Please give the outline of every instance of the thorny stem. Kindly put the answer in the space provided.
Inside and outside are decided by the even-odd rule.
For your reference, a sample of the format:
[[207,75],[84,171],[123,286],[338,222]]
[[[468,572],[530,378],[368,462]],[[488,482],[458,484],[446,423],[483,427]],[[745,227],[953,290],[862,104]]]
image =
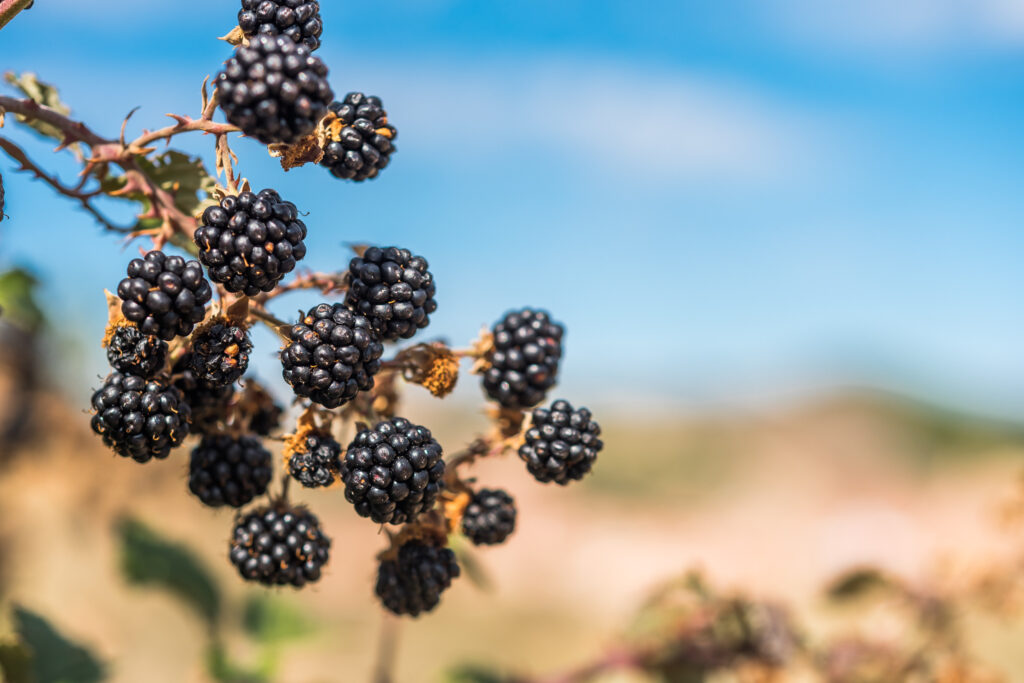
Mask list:
[[276,332],[280,335],[280,328],[287,328],[291,326],[287,323],[275,317],[264,308],[255,306],[251,306],[249,310],[249,314],[268,325]]
[[144,133],[127,145],[129,151],[136,153],[142,153],[150,145],[160,140],[165,140],[169,143],[174,136],[182,133],[196,131],[219,136],[234,132],[240,132],[240,129],[230,124],[218,123],[208,119],[193,119],[187,116],[168,114],[166,115],[175,120],[175,124],[153,131]]
[[0,96],[0,110],[21,115],[27,118],[44,122],[58,129],[66,136],[61,148],[79,140],[93,147],[108,144],[116,144],[116,141],[106,139],[96,134],[82,123],[74,121],[57,111],[28,99],[22,99],[5,96]]
[[292,291],[319,288],[324,295],[343,291],[347,288],[343,273],[331,273],[307,272],[299,275],[287,284],[280,285],[271,292],[262,294],[256,297],[256,301],[263,302]]
[[376,659],[372,679],[373,683],[395,683],[394,674],[394,669],[396,658],[398,635],[400,623],[396,617],[385,611],[382,615],[382,621],[379,634]]

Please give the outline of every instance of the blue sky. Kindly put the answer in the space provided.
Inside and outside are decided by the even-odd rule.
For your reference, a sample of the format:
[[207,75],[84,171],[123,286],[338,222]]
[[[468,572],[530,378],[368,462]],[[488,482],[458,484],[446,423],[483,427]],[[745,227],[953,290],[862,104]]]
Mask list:
[[[724,0],[720,2],[500,1],[415,0],[395,3],[324,3],[324,58],[336,91],[364,90],[381,96],[400,135],[394,163],[376,182],[342,184],[312,166],[284,173],[253,140],[236,141],[244,173],[259,187],[271,185],[309,212],[309,265],[320,270],[344,266],[346,242],[399,243],[427,256],[439,282],[440,308],[429,331],[458,341],[469,338],[511,306],[543,305],[569,326],[564,382],[568,396],[710,405],[781,396],[854,381],[925,393],[940,400],[1007,412],[1024,411],[1024,154],[1024,4],[1018,0]],[[97,4],[51,0],[20,16],[0,33],[0,68],[33,71],[58,85],[78,116],[112,135],[126,112],[141,104],[128,129],[159,126],[164,112],[196,113],[202,77],[215,73],[231,49],[214,38],[234,26],[235,1],[108,2]],[[44,277],[52,306],[88,334],[68,348],[68,362],[89,382],[101,371],[102,286],[113,289],[129,256],[83,215],[1,161],[11,219],[0,225],[0,263],[28,262]],[[196,136],[182,146],[208,156],[212,142]],[[276,309],[283,316],[312,300],[295,297]],[[269,349],[260,361],[261,375],[277,374]],[[46,158],[46,145],[30,143],[35,158]]]

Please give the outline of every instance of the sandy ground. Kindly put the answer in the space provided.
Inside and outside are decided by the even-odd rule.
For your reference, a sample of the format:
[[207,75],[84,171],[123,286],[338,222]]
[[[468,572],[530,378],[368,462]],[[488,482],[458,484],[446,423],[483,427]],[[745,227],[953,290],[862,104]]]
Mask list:
[[[812,606],[824,581],[850,566],[872,563],[909,577],[926,577],[947,557],[968,568],[1008,555],[1006,537],[996,524],[999,508],[1015,489],[1024,452],[1014,441],[995,439],[951,456],[887,413],[855,402],[803,407],[766,416],[667,420],[654,425],[607,421],[605,450],[593,481],[565,488],[536,485],[513,457],[483,463],[476,472],[482,484],[502,483],[518,498],[519,529],[506,546],[475,552],[493,580],[494,589],[482,592],[463,578],[450,590],[436,614],[402,626],[397,681],[433,681],[451,664],[476,660],[535,671],[559,670],[589,658],[614,639],[651,586],[693,567],[702,568],[719,586]],[[234,612],[250,590],[234,575],[224,556],[232,512],[207,510],[186,492],[187,450],[143,467],[108,454],[88,430],[87,417],[49,398],[43,416],[56,425],[16,457],[0,479],[0,529],[5,540],[5,582],[8,598],[45,615],[70,637],[89,644],[112,666],[113,681],[203,681],[203,631],[197,619],[169,595],[125,585],[119,576],[113,523],[128,512],[171,538],[189,543],[221,580]],[[376,526],[356,516],[337,490],[302,493],[334,540],[330,570],[320,583],[300,592],[279,591],[321,626],[316,633],[286,649],[280,681],[363,681],[369,678],[381,616],[372,596],[374,555],[385,543]],[[463,441],[478,421],[469,418],[437,427],[443,443]],[[1024,677],[1024,656],[999,652],[992,655]],[[237,634],[229,642],[239,659],[254,653]]]

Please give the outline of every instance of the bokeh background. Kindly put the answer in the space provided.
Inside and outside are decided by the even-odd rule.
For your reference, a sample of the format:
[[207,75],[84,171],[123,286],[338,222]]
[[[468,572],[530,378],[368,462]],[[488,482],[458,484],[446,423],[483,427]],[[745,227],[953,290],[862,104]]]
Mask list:
[[[479,661],[556,671],[601,651],[653,583],[697,564],[726,585],[806,603],[813,586],[845,567],[870,561],[910,576],[926,575],[948,553],[987,559],[1004,541],[990,520],[1000,498],[1012,491],[1024,445],[1024,314],[1024,193],[1024,4],[1016,0],[735,0],[696,2],[411,0],[393,3],[323,3],[325,61],[336,93],[359,89],[381,96],[400,134],[394,163],[373,183],[342,184],[312,166],[286,172],[253,140],[235,142],[242,172],[257,188],[272,186],[309,213],[309,268],[344,268],[351,243],[400,244],[428,257],[438,282],[440,307],[425,335],[463,344],[515,305],[543,305],[569,328],[559,396],[591,406],[605,427],[607,447],[592,478],[564,490],[533,486],[513,459],[484,467],[483,481],[504,481],[521,502],[521,526],[512,544],[479,556],[493,580],[490,592],[459,584],[438,612],[402,633],[398,681],[436,680],[452,662]],[[9,392],[6,401],[38,403],[36,436],[5,473],[6,594],[97,649],[117,681],[203,680],[201,628],[170,598],[123,585],[111,521],[128,512],[189,546],[224,580],[228,603],[247,599],[221,556],[231,514],[212,514],[183,493],[184,457],[140,467],[108,457],[89,432],[83,406],[105,370],[103,288],[113,289],[133,251],[1,158],[9,218],[0,223],[0,267],[25,266],[35,274],[47,319],[43,388],[31,398]],[[76,117],[111,136],[132,109],[128,132],[161,126],[164,112],[197,113],[201,84],[231,53],[219,36],[234,27],[236,2],[40,1],[0,32],[0,67],[55,83]],[[275,595],[318,623],[314,634],[290,644],[275,680],[365,680],[379,621],[369,590],[378,531],[353,516],[335,491],[308,495],[336,539],[332,573],[311,591]],[[441,404],[410,387],[410,413],[456,445],[484,426],[478,382],[467,374],[453,398]],[[1011,631],[979,624],[984,657],[1024,677],[1024,655],[999,644]],[[254,373],[284,395],[270,334],[257,333]],[[73,166],[47,154],[52,144],[20,136],[28,152],[68,178]],[[285,319],[316,299],[298,294],[272,307]],[[209,157],[210,139],[179,137],[174,146]]]

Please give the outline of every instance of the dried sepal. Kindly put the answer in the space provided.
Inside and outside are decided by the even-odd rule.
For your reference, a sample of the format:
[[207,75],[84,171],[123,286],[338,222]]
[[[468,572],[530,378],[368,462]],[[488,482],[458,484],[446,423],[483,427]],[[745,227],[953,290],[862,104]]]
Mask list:
[[416,344],[398,353],[395,360],[401,366],[404,379],[422,386],[436,397],[442,398],[450,393],[455,387],[459,373],[459,358],[446,346],[440,342]]
[[294,432],[285,436],[282,455],[285,466],[288,467],[293,456],[299,453],[305,453],[307,449],[307,437],[313,433],[329,433],[329,422],[327,427],[322,427],[317,424],[317,416],[320,412],[310,406],[298,417]]
[[449,534],[456,532],[460,527],[466,509],[472,499],[472,493],[466,485],[459,481],[462,490],[450,492],[446,491],[442,493],[441,500],[442,511],[446,525],[446,529]]
[[468,355],[474,359],[474,363],[471,370],[472,374],[480,375],[485,373],[491,366],[491,356],[494,350],[494,337],[492,333],[488,328],[483,327],[478,337],[471,345]]
[[235,26],[230,32],[225,35],[217,38],[219,40],[224,41],[234,46],[248,46],[249,40],[240,26]]
[[133,324],[124,317],[121,308],[122,300],[115,294],[104,288],[104,293],[106,300],[108,311],[108,319],[102,343],[103,348],[108,347],[117,329],[124,326]]
[[386,529],[389,539],[389,546],[376,555],[379,561],[394,560],[397,556],[399,549],[409,541],[418,540],[439,547],[444,547],[448,545],[447,523],[443,514],[437,508],[423,514],[414,522],[405,525],[395,534]]
[[334,112],[329,111],[318,123],[313,131],[293,144],[275,143],[268,145],[268,153],[273,157],[281,159],[282,168],[286,171],[310,163],[318,163],[323,159],[324,150],[329,142],[338,138],[344,125]]
[[497,405],[489,405],[486,409],[486,414],[493,424],[495,433],[499,440],[512,444],[514,439],[528,428],[530,419],[521,410],[505,408]]

